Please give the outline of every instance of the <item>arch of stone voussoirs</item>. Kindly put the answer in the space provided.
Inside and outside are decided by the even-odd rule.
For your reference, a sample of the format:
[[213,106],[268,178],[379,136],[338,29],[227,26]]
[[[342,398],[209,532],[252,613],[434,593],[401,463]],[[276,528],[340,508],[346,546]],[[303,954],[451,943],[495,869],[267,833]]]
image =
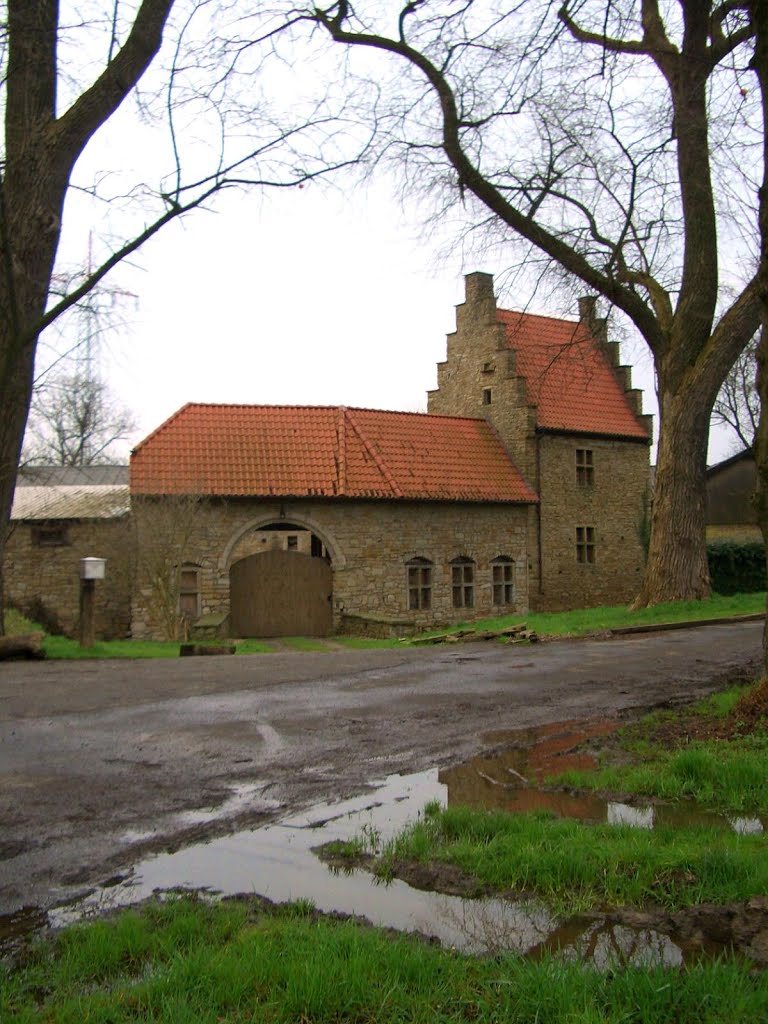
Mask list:
[[[331,557],[331,565],[334,570],[344,568],[346,562],[341,547],[333,534],[311,517],[306,515],[296,515],[292,513],[287,520],[312,532],[321,540]],[[219,559],[218,568],[219,573],[225,574],[229,572],[232,552],[238,543],[246,534],[263,528],[271,524],[280,522],[280,517],[272,513],[255,517],[233,532]]]

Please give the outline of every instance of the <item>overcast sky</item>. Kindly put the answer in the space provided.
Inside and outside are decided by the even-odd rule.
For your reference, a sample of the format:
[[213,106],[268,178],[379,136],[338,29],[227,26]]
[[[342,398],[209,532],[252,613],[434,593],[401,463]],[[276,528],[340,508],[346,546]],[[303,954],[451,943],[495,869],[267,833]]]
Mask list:
[[[186,402],[294,404],[332,404],[413,411],[426,410],[426,391],[436,385],[436,362],[445,358],[445,335],[455,327],[454,306],[463,299],[463,275],[479,269],[501,277],[506,267],[490,258],[463,263],[461,252],[425,231],[415,205],[404,210],[394,198],[394,182],[383,176],[366,187],[340,179],[336,188],[310,183],[300,189],[230,192],[216,199],[212,211],[200,210],[167,227],[107,279],[106,287],[116,291],[123,325],[110,335],[101,355],[101,372],[138,421],[133,445]],[[138,120],[135,105],[129,102],[91,145],[77,170],[80,181],[94,180],[106,168],[118,170],[108,183],[119,193],[121,172],[129,182],[135,168],[159,143],[151,128]],[[107,208],[73,195],[65,212],[66,240],[61,264],[85,262],[88,234]],[[656,414],[651,360],[642,342],[630,339],[623,344],[622,358],[635,366],[634,384],[644,389],[644,411]],[[565,311],[556,296],[501,293],[502,305],[556,317]],[[732,453],[730,436],[717,431],[710,449],[710,462]]]

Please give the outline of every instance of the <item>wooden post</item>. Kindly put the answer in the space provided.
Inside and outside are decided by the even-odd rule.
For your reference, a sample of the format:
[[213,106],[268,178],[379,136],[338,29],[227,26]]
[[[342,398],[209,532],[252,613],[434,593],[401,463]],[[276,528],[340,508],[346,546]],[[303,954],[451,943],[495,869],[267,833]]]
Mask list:
[[95,642],[95,579],[90,579],[81,578],[80,595],[80,644],[81,648],[93,647]]

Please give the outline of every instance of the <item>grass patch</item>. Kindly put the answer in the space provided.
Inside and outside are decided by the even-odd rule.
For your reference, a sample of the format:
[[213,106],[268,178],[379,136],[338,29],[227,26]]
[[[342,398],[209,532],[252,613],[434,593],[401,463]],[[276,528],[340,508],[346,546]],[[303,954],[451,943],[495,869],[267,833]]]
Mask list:
[[658,828],[652,831],[625,826],[591,825],[541,814],[513,814],[460,807],[429,808],[422,819],[405,830],[385,847],[377,869],[383,877],[390,877],[398,860],[437,861],[453,865],[495,891],[512,889],[537,895],[559,913],[584,910],[607,904],[641,906],[652,902],[672,911],[708,901],[721,903],[747,899],[755,894],[768,891],[768,861],[764,837],[747,836],[706,828]]
[[[741,813],[768,813],[768,735],[763,727],[742,723],[738,717],[738,702],[751,691],[751,687],[733,687],[713,695],[686,710],[654,712],[614,733],[600,756],[601,763],[597,771],[569,771],[547,779],[549,783],[594,791],[617,792],[666,800],[692,799],[703,807]],[[712,738],[702,738],[709,730],[717,734]]]
[[[704,601],[669,603],[631,612],[626,606],[606,606],[555,613],[532,613],[526,616],[505,616],[458,624],[440,632],[453,632],[463,629],[501,629],[524,622],[540,636],[579,636],[629,625],[648,625],[759,613],[765,612],[766,594],[759,593],[727,596],[716,595]],[[82,651],[77,640],[49,635],[43,640],[47,657],[59,659],[100,658],[145,658],[174,657],[178,655],[178,642],[124,640],[100,641],[92,648]],[[401,640],[338,636],[333,638],[334,642],[348,649],[383,649],[401,646]],[[7,613],[6,628],[8,635],[42,630],[12,609]],[[285,645],[296,651],[314,651],[327,650],[327,646],[315,638],[303,637],[281,638]],[[274,649],[258,639],[238,641],[237,654],[269,653]],[[439,631],[433,631],[421,635],[427,638]]]
[[321,639],[314,637],[292,636],[294,637],[280,637],[280,643],[291,650],[302,652],[307,651],[311,652],[318,651],[328,652],[329,648]]
[[363,650],[372,649],[381,649],[401,647],[403,643],[398,639],[382,639],[359,637],[355,637],[344,635],[333,636],[334,642],[346,648]]
[[372,928],[314,917],[303,908],[264,915],[244,902],[208,905],[188,900],[180,900],[64,931],[54,942],[41,945],[27,963],[16,971],[0,968],[0,1019],[18,1024],[43,1020],[56,1024],[95,1021],[119,1024],[144,1020],[167,1024],[238,1024],[257,1021],[267,1024],[344,1024],[394,1024],[398,1022],[526,1022],[542,1024],[713,1024],[725,1021],[740,1024],[764,1019],[768,998],[768,975],[750,976],[748,967],[731,961],[715,962],[680,972],[633,969],[603,973],[547,957],[536,963],[510,956],[473,958],[403,937],[394,938]]
[[685,602],[670,602],[632,611],[626,606],[604,606],[560,612],[534,613],[485,619],[470,623],[462,623],[454,628],[501,629],[524,622],[540,636],[574,636],[634,625],[650,625],[761,613],[765,612],[767,594],[763,593],[715,595],[706,600]]

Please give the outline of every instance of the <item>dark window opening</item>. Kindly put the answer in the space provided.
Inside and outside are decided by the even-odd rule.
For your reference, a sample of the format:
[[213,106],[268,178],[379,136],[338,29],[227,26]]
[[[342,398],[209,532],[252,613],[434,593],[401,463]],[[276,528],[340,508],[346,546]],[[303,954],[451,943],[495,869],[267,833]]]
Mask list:
[[482,394],[482,405],[490,405],[492,402],[492,388],[484,388]]
[[511,559],[500,557],[492,561],[492,578],[493,604],[498,606],[514,604],[514,564]]
[[432,581],[433,565],[428,559],[417,557],[407,563],[408,606],[410,610],[427,610],[431,608]]
[[576,527],[576,555],[578,563],[587,564],[591,564],[595,562],[595,531],[594,527],[588,526]]
[[451,564],[452,588],[452,599],[454,608],[470,608],[474,606],[474,562],[468,559],[456,559]]
[[287,550],[298,550],[298,535],[289,535],[286,540],[287,540]]
[[32,541],[35,546],[42,547],[57,547],[69,545],[68,528],[64,525],[44,525],[32,527]]
[[183,566],[180,572],[179,593],[179,613],[183,618],[194,621],[200,617],[200,571],[198,567],[192,566]]
[[587,449],[576,449],[576,471],[577,483],[583,486],[591,486],[594,482],[594,465],[593,450]]

